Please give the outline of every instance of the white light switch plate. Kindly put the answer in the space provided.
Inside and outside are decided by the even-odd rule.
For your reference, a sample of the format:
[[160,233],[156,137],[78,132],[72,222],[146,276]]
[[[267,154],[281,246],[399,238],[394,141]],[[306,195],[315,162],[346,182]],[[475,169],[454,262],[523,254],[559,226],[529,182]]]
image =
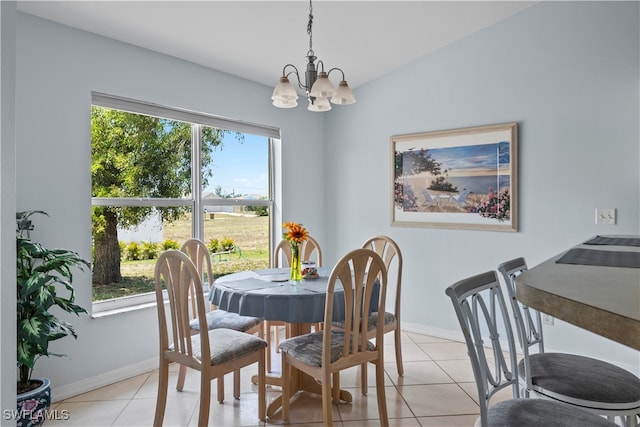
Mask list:
[[616,208],[596,208],[596,224],[616,224]]

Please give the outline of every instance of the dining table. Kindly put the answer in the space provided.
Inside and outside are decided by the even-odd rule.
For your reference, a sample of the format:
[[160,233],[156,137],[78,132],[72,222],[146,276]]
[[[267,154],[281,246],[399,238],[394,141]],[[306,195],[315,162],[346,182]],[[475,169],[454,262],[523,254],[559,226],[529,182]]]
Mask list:
[[640,235],[597,235],[582,242],[525,271],[516,278],[516,298],[527,306],[640,351]]
[[[296,283],[289,282],[290,268],[271,268],[237,272],[217,278],[209,294],[209,301],[220,309],[243,315],[256,317],[266,320],[283,321],[287,323],[289,336],[296,336],[311,332],[311,325],[324,321],[326,291],[331,268],[320,267],[316,278],[304,278]],[[297,391],[305,391],[321,395],[321,385],[313,378],[293,368],[291,376],[291,397],[295,396]],[[342,287],[340,283],[336,283],[332,321],[345,320],[344,300],[340,298]],[[268,385],[282,386],[282,376],[277,373],[268,373],[266,379]],[[271,416],[281,408],[282,396],[278,396],[267,408],[267,415]],[[346,390],[340,390],[340,399],[347,402],[352,402],[352,395]],[[370,309],[375,309],[378,299],[378,289],[373,293]],[[257,378],[251,378],[255,384]]]

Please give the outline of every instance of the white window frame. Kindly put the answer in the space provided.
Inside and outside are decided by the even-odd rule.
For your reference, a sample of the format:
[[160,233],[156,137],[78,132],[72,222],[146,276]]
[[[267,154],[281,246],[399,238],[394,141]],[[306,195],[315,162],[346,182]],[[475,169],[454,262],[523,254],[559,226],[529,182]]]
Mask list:
[[[91,92],[92,105],[140,114],[192,123],[192,198],[114,198],[92,197],[91,202],[92,206],[170,207],[181,206],[192,207],[192,237],[202,239],[204,235],[204,206],[268,206],[270,211],[270,246],[273,246],[275,218],[276,193],[274,189],[276,171],[274,159],[274,141],[280,139],[280,130],[276,128],[212,115],[179,108],[167,107],[151,103],[95,92]],[[244,199],[222,199],[202,201],[201,169],[201,142],[200,135],[202,126],[206,126],[263,136],[270,138],[268,155],[269,179],[269,196],[266,200]],[[92,302],[92,318],[156,306],[154,291],[147,293]]]

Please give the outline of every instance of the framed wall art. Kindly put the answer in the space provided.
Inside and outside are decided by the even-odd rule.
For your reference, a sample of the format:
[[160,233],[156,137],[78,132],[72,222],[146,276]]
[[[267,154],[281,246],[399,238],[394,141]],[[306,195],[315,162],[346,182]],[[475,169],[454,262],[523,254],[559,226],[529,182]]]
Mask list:
[[395,136],[391,136],[391,213],[392,225],[504,231],[517,231],[517,129],[517,122],[476,127]]

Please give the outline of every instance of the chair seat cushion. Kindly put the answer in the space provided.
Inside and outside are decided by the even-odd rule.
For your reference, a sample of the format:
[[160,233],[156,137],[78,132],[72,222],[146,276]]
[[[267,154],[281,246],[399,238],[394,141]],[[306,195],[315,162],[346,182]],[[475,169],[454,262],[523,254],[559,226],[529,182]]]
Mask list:
[[[209,331],[209,336],[211,359],[211,365],[213,366],[226,363],[233,359],[252,353],[266,347],[267,345],[266,341],[256,336],[229,329],[220,328]],[[199,335],[192,335],[192,342],[194,355],[198,360],[202,361],[202,355]]]
[[[368,322],[368,331],[371,331],[375,329],[377,325],[378,316],[378,312],[374,312],[369,315]],[[388,325],[394,322],[396,318],[394,314],[389,312],[384,312],[384,325]],[[338,322],[332,322],[335,327],[339,328],[344,329],[345,325],[345,321],[340,321]]]
[[488,425],[492,427],[605,427],[612,427],[617,425],[597,415],[569,405],[554,401],[542,399],[514,399],[497,403],[488,409]]
[[[368,329],[371,330],[375,329],[377,325],[378,317],[378,312],[374,312],[369,316]],[[388,325],[394,322],[395,322],[396,318],[394,314],[389,312],[385,312],[384,315],[384,320],[383,318],[384,325]]]
[[[598,409],[598,404],[591,405],[587,402],[598,402],[606,404],[630,404],[629,407],[635,407],[640,406],[640,378],[628,371],[604,361],[577,355],[561,353],[542,353],[530,355],[530,360],[533,386],[535,390],[551,397],[562,400],[561,395],[584,402],[576,403]],[[519,370],[524,374],[524,360],[519,362]]]
[[[322,349],[324,331],[320,331],[295,337],[282,341],[279,346],[280,350],[301,361],[308,365],[321,367]],[[344,331],[332,331],[331,332],[331,362],[334,362],[343,356]],[[368,340],[366,345],[368,351],[376,351],[376,346]]]
[[[235,313],[220,309],[216,309],[206,313],[207,325],[208,330],[223,328],[230,329],[242,332],[246,332],[261,323],[261,319],[254,317],[246,316],[242,316]],[[199,331],[200,327],[198,319],[195,319],[190,322],[190,327],[192,330]]]

